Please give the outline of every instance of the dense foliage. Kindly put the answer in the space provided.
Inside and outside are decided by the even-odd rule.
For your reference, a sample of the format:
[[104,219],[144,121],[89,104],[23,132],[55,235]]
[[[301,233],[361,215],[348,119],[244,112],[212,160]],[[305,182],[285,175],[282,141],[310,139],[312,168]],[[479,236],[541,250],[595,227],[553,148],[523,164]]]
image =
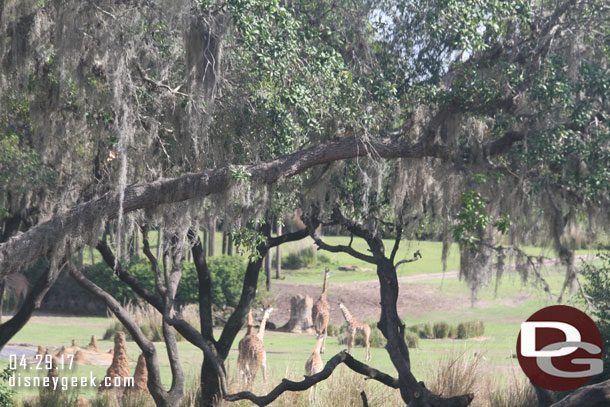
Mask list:
[[[236,306],[240,296],[245,272],[245,263],[242,257],[217,256],[208,259],[208,265],[213,284],[212,289],[212,303],[219,309]],[[106,307],[97,301],[92,301],[90,296],[68,276],[64,274],[57,282],[46,296],[43,305],[45,310],[51,312],[64,312],[68,310],[75,313],[94,315],[106,315]],[[90,266],[86,266],[83,271],[93,282],[110,294],[122,304],[138,304],[143,305],[144,301],[139,297],[127,286],[121,283],[113,271],[104,263],[97,263]],[[179,305],[198,303],[198,277],[193,263],[183,262],[183,277],[176,296],[176,300]],[[150,290],[154,290],[155,285],[154,278],[149,261],[141,258],[134,258],[127,267],[128,272],[139,280],[143,286]],[[36,279],[49,264],[45,262],[40,262],[27,271],[26,275],[32,280]],[[259,283],[261,293],[264,282],[262,274]]]
[[610,378],[610,279],[610,253],[607,252],[599,255],[600,263],[592,262],[584,263],[581,269],[581,271],[586,280],[584,287],[584,294],[588,296],[588,299],[594,307],[593,313],[597,324],[601,332],[604,351],[603,355],[604,365],[604,372],[595,379],[601,381]]

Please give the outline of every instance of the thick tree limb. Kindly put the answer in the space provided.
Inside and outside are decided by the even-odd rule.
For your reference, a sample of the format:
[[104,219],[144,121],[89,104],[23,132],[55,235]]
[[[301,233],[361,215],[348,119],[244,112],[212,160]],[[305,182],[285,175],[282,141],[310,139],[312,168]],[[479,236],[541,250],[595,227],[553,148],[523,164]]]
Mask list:
[[59,276],[65,264],[58,268],[57,264],[52,264],[47,267],[34,286],[27,294],[18,312],[10,319],[0,325],[0,349],[2,349],[19,330],[28,322],[34,311],[38,310],[45,295],[52,286]]
[[419,259],[423,257],[418,249],[415,253],[414,251],[413,257],[409,259],[404,259],[397,262],[394,267],[396,268],[400,265],[407,263],[413,262],[418,260]]
[[322,249],[331,252],[336,253],[341,252],[346,253],[354,257],[369,263],[375,264],[375,259],[374,257],[357,251],[350,246],[340,245],[331,245],[324,242],[313,230],[310,235],[319,249]]
[[356,372],[369,378],[380,382],[392,388],[398,388],[399,384],[398,380],[363,363],[355,359],[345,351],[342,351],[329,360],[322,371],[312,376],[306,376],[304,380],[297,382],[285,379],[268,394],[264,396],[257,396],[248,391],[225,395],[224,399],[228,401],[234,401],[246,399],[259,406],[264,406],[268,405],[278,398],[283,393],[287,391],[303,391],[328,378],[337,366],[343,363]]
[[[373,138],[364,142],[352,136],[310,147],[268,162],[244,167],[250,174],[250,181],[255,184],[272,184],[301,173],[315,166],[341,160],[371,155],[383,158],[411,158],[434,157],[449,161],[456,154],[453,150],[441,145],[431,145],[422,142],[414,143],[407,142],[400,134],[388,137]],[[37,258],[50,252],[57,242],[62,240],[65,236],[78,235],[80,230],[94,230],[101,219],[112,219],[118,216],[119,196],[114,192],[108,192],[99,198],[80,204],[63,213],[55,215],[49,220],[38,225],[0,245],[0,278],[28,264]],[[175,179],[163,180],[150,183],[129,185],[124,189],[123,212],[128,213],[133,211],[210,195],[225,191],[234,183],[230,167],[215,169],[209,169],[199,173],[186,174]],[[511,142],[518,142],[517,137]]]
[[88,279],[74,267],[70,265],[69,272],[71,277],[84,289],[105,303],[108,307],[132,336],[145,356],[148,370],[148,386],[157,406],[169,407],[177,405],[182,397],[184,386],[184,375],[178,358],[176,341],[174,332],[164,322],[163,331],[172,372],[172,384],[169,391],[165,391],[161,379],[157,354],[155,346],[144,334],[138,325],[116,299]]
[[558,402],[551,405],[551,407],[606,407],[610,405],[610,380],[606,380],[606,381],[593,385],[583,387],[578,389],[565,398]]
[[161,298],[147,289],[139,283],[139,281],[135,278],[124,268],[120,262],[116,261],[115,256],[105,240],[101,239],[97,244],[96,248],[101,255],[104,261],[110,268],[114,268],[115,272],[121,281],[125,283],[137,294],[157,309],[161,311],[163,307]]

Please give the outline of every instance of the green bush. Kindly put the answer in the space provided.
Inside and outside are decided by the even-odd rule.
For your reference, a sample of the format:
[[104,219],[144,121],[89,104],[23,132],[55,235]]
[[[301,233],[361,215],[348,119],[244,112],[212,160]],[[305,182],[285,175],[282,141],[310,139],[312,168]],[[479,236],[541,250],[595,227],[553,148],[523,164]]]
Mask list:
[[288,269],[294,269],[294,270],[310,266],[314,264],[316,259],[316,250],[312,247],[308,247],[296,252],[292,252],[283,258],[282,267]]
[[457,339],[465,339],[482,336],[484,333],[484,325],[482,321],[469,321],[458,324],[457,329]]
[[[369,339],[370,347],[378,348],[382,348],[386,345],[387,341],[380,330],[377,327],[377,321],[364,321],[369,325],[371,329]],[[365,346],[365,342],[361,335],[356,335],[355,342],[355,346]]]
[[328,325],[327,330],[328,336],[338,336],[340,332],[340,330],[338,326],[333,324],[329,322]]
[[419,332],[419,337],[423,339],[430,339],[434,338],[433,327],[431,323],[424,323],[426,324],[421,324]]
[[598,254],[601,264],[584,263],[581,269],[581,273],[585,277],[586,281],[583,286],[584,292],[590,299],[590,301],[594,308],[593,314],[602,336],[603,347],[605,350],[603,357],[604,367],[604,372],[594,378],[595,381],[602,381],[610,379],[610,252]]
[[0,406],[7,407],[14,407],[16,404],[14,399],[16,394],[15,390],[8,385],[9,378],[13,375],[14,371],[7,367],[2,371],[0,371]]
[[455,339],[457,335],[457,331],[456,326],[452,325],[450,325],[448,330],[447,337],[450,338]]
[[443,321],[442,322],[438,322],[434,324],[433,329],[433,333],[435,338],[440,339],[446,338],[448,336],[449,332],[449,324]]
[[405,331],[405,341],[408,347],[411,348],[417,348],[419,339],[418,336],[412,333],[407,331],[406,333]]
[[[212,302],[219,310],[227,306],[235,307],[239,301],[246,269],[246,265],[242,257],[222,256],[216,256],[207,259],[209,272],[212,282]],[[41,308],[46,311],[60,312],[68,310],[90,315],[106,315],[106,307],[99,301],[91,299],[91,295],[80,287],[74,280],[64,274],[58,280],[46,296]],[[83,268],[83,273],[92,281],[111,295],[121,303],[142,304],[142,300],[125,284],[120,281],[111,268],[104,263],[97,263]],[[182,278],[176,296],[178,306],[198,302],[198,276],[193,263],[183,262]],[[143,258],[134,258],[127,268],[128,272],[139,281],[141,285],[151,291],[155,291],[154,278],[149,261]],[[26,274],[30,282],[35,281],[47,265],[43,262],[39,262],[28,270]],[[264,284],[264,274],[260,272],[259,287]]]

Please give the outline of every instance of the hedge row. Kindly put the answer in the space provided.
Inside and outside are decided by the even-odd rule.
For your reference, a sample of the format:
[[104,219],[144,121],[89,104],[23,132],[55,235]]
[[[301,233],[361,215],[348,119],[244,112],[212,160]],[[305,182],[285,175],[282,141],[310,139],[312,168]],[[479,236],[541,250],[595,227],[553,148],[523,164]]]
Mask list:
[[[240,257],[216,256],[207,259],[212,285],[212,303],[221,310],[224,306],[236,307],[241,293],[246,267],[245,261]],[[72,314],[99,315],[106,315],[106,308],[102,303],[91,299],[91,295],[80,287],[74,280],[64,273],[60,277],[48,293],[42,304],[41,310],[47,312],[67,312]],[[85,267],[82,271],[89,279],[113,296],[121,303],[142,304],[142,300],[125,284],[120,281],[111,268],[104,263],[99,263]],[[178,305],[198,303],[198,276],[193,263],[184,262],[181,281],[177,292],[176,299]],[[140,284],[151,291],[155,290],[154,276],[151,270],[150,264],[145,258],[138,258],[131,261],[127,267],[128,272],[138,280]],[[26,276],[31,283],[35,282],[46,267],[46,263],[41,261],[36,264],[26,271]],[[264,283],[264,273],[260,272],[259,287]]]
[[483,322],[479,320],[460,323],[457,325],[451,325],[443,321],[432,324],[432,323],[417,324],[409,327],[408,330],[423,339],[441,339],[446,338],[465,339],[482,336],[485,330]]

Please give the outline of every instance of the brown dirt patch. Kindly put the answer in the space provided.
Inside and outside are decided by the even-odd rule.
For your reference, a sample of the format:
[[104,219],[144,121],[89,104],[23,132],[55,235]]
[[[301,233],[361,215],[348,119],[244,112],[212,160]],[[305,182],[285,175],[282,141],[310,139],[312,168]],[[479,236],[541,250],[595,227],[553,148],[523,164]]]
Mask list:
[[[378,319],[380,315],[380,301],[379,282],[374,280],[361,282],[341,283],[329,283],[328,300],[331,306],[331,323],[338,325],[343,324],[344,320],[337,303],[341,300],[346,304],[354,316],[359,319]],[[444,292],[439,292],[438,287],[422,283],[414,284],[400,283],[400,292],[397,306],[399,315],[404,316],[416,316],[433,311],[453,310],[462,307],[470,306],[470,299],[466,297],[451,296]],[[299,283],[282,283],[275,285],[273,292],[277,307],[272,316],[273,321],[277,326],[281,326],[290,318],[290,298],[297,294],[309,295],[316,301],[321,291],[321,284]],[[411,281],[421,281],[427,279],[423,277],[413,276]],[[441,278],[434,275],[432,279]],[[445,278],[449,277],[446,273]]]

